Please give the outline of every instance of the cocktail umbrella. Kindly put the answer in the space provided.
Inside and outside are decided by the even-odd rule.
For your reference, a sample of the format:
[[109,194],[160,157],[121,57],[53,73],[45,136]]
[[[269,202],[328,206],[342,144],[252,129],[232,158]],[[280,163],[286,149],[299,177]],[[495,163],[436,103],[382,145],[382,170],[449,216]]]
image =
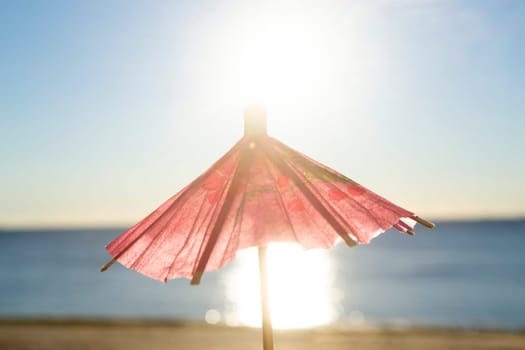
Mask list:
[[323,165],[267,135],[265,110],[259,106],[246,109],[244,136],[208,170],[142,220],[111,242],[106,248],[113,259],[100,270],[105,271],[116,261],[149,277],[162,281],[182,277],[191,279],[191,284],[199,284],[204,272],[218,269],[234,259],[237,250],[257,246],[259,255],[263,325],[263,345],[265,350],[274,349],[269,309],[266,276],[266,247],[271,242],[297,242],[306,249],[331,247],[340,239],[350,246],[360,243],[369,243],[371,239],[392,227],[403,233],[414,234],[413,229],[416,222],[433,229],[433,224],[396,205],[354,181]]

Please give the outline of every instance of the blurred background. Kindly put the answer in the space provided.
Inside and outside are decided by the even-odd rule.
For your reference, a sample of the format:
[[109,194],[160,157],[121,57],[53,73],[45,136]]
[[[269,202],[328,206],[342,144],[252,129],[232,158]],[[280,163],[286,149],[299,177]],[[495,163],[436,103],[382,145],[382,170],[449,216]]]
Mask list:
[[[329,251],[319,250],[303,252],[298,246],[270,246],[268,259],[273,323],[276,328],[286,329],[320,326],[364,327],[385,326],[406,327],[410,326],[521,329],[525,328],[525,290],[523,249],[525,242],[523,221],[494,221],[490,222],[438,222],[436,230],[411,237],[390,231],[375,239],[372,244],[351,249],[341,244]],[[257,252],[252,249],[241,252],[235,261],[220,271],[206,273],[200,286],[190,286],[186,279],[171,280],[166,284],[150,279],[117,264],[104,274],[97,269],[109,259],[103,246],[123,230],[82,229],[78,230],[50,230],[3,232],[0,236],[2,253],[0,257],[0,317],[11,319],[137,319],[191,321],[203,321],[238,326],[260,326],[260,315]]]
[[101,275],[97,269],[109,259],[104,246],[200,174],[242,136],[242,110],[252,102],[267,106],[269,134],[335,169],[406,208],[437,222],[437,229],[409,237],[389,231],[366,246],[303,253],[294,247],[271,247],[269,257],[275,327],[286,328],[334,325],[372,326],[377,324],[516,329],[525,327],[525,293],[523,249],[525,245],[525,168],[524,67],[525,3],[518,1],[241,1],[159,2],[130,1],[50,2],[2,0],[0,10],[0,318],[136,318],[194,320],[233,325],[258,325],[257,256],[245,251],[223,271],[206,274],[201,287],[190,287],[187,280],[176,280],[164,285],[118,266]]

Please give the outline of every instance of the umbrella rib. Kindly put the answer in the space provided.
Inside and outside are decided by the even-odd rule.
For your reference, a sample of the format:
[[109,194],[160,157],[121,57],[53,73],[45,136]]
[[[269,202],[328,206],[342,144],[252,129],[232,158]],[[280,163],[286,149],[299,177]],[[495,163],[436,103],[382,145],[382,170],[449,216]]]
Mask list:
[[[387,206],[383,206],[383,208],[389,211],[394,214],[399,216],[399,219],[393,224],[388,228],[384,229],[383,228],[379,223],[375,217],[371,215],[379,226],[384,230],[388,229],[392,227],[396,228],[399,232],[403,233],[403,231],[399,230],[394,226],[398,225],[401,221],[401,219],[406,218],[414,219],[415,216],[416,218],[416,214],[408,211],[402,208],[401,209],[405,210],[411,214],[411,216],[407,216],[403,214],[400,214],[398,211],[391,208]],[[391,202],[385,198],[372,191],[367,189],[368,192],[381,202],[387,202],[394,205],[399,208],[401,208],[396,204]],[[353,201],[368,211],[366,208],[352,198],[351,198]],[[411,228],[408,230],[412,230]]]
[[[344,195],[351,200],[354,204],[363,210],[365,214],[373,220],[377,225],[380,228],[384,231],[385,229],[377,219],[370,211],[369,209],[365,207],[360,203],[350,196],[346,194]],[[323,171],[327,171],[331,174],[347,181],[349,180],[352,183],[358,183],[353,180],[348,178],[344,175],[340,174],[332,169],[325,169],[319,166],[316,161],[312,161],[312,163]],[[290,152],[297,156],[301,156],[301,154],[295,150],[284,144],[280,142],[278,143],[285,148]],[[344,221],[333,207],[329,202],[325,201],[325,204],[334,210],[339,215],[340,219]],[[323,198],[322,196],[319,197]]]
[[[386,206],[384,208],[396,215],[398,215],[401,217],[395,223],[386,228],[377,220],[376,216],[372,214],[370,210],[350,196],[346,195],[353,203],[359,207],[365,212],[367,216],[371,218],[383,232],[399,223],[402,218],[410,218],[429,228],[433,228],[435,225],[423,219],[418,218],[416,214],[412,213],[411,212],[412,216],[406,216]],[[341,178],[351,182],[357,184],[355,181],[339,173],[332,169],[321,169],[328,171],[333,175]],[[283,143],[276,140],[278,144],[297,156],[301,156],[301,154],[297,151]],[[384,198],[372,191],[365,189],[371,194],[382,202],[386,201],[387,202],[393,204],[397,207],[397,205]],[[312,162],[316,167],[320,167],[314,159]],[[327,201],[326,204],[333,208]]]
[[[137,266],[144,257],[149,250],[153,243],[157,241],[162,235],[162,234],[166,232],[164,231],[166,227],[171,221],[177,213],[175,210],[163,224],[161,228],[155,235],[148,244],[146,248],[142,250],[141,254],[136,258],[130,266],[132,269],[136,269]],[[160,220],[158,220],[157,223],[160,223]]]
[[[154,220],[139,234],[117,254],[113,258],[113,259],[101,268],[101,272],[106,271],[114,262],[113,260],[117,261],[128,249],[132,246],[156,223],[174,206],[181,201],[184,196],[192,186],[190,185],[185,187],[182,191],[168,208],[158,218]],[[241,139],[224,155],[215,163],[210,167],[210,169],[196,179],[194,183],[199,183],[205,178],[206,178],[210,171],[216,167],[220,166],[226,160],[238,149],[243,140]],[[147,216],[150,217],[153,213]]]
[[[299,238],[294,228],[293,224],[283,201],[283,197],[279,194],[280,195],[277,195],[281,208],[284,213],[289,224],[296,241],[300,242]],[[275,187],[276,180],[274,176],[272,174],[269,168],[267,161],[265,160],[264,164],[269,174],[272,178],[273,180],[273,184],[276,191],[279,192],[278,190],[276,186]]]
[[[142,252],[135,260],[131,265],[131,268],[136,268],[136,267],[141,260],[142,260],[146,253],[153,244],[155,242],[161,237],[164,232],[164,230],[170,223],[173,218],[177,213],[176,211],[170,215],[169,220],[168,218],[162,226],[162,227],[152,239],[149,243],[146,249],[145,248]],[[208,177],[203,175],[202,180],[207,178]],[[166,212],[173,207],[171,205],[170,207]],[[206,172],[207,176],[210,172]],[[155,222],[160,222],[160,220],[159,220]],[[214,167],[210,168],[213,169]]]
[[288,152],[292,153],[295,156],[299,158],[303,158],[307,160],[309,165],[311,164],[318,168],[320,168],[328,173],[332,177],[336,178],[342,182],[349,182],[353,184],[359,184],[353,180],[331,168],[325,166],[316,160],[298,151],[284,143],[278,140],[279,139],[272,138],[272,141]]
[[355,246],[356,242],[349,236],[345,229],[337,220],[323,205],[306,185],[301,180],[297,174],[291,169],[288,164],[277,157],[273,156],[271,150],[270,152],[265,146],[263,149],[267,156],[279,170],[286,174],[293,179],[296,185],[310,202],[322,217],[323,216],[341,238],[350,246]]
[[[339,223],[337,220],[343,221],[343,222],[347,223],[349,227],[349,231],[357,230],[352,224],[347,222],[331,204],[327,201],[324,198],[315,188],[316,187],[311,188],[308,185],[309,182],[305,179],[305,181],[300,180],[300,175],[297,176],[302,185],[311,192],[313,196],[317,199],[321,206]],[[293,166],[284,161],[293,173]],[[351,246],[354,246],[356,242],[352,237],[352,244],[348,244]],[[342,228],[346,235],[348,235],[347,231],[344,227]],[[374,217],[371,218],[377,223],[379,227],[381,227]],[[365,208],[363,208],[368,216],[371,216]],[[332,213],[327,209],[327,207],[331,209]],[[316,193],[320,199],[316,196]]]
[[251,162],[251,158],[248,153],[250,151],[246,149],[242,149],[240,155],[239,164],[232,178],[232,182],[229,187],[224,201],[208,239],[203,250],[202,254],[196,263],[196,267],[194,269],[193,277],[190,284],[195,285],[199,284],[218,237],[233,203],[233,199],[240,184],[240,179],[244,174],[248,168]]
[[[230,239],[228,240],[228,244],[226,245],[225,252],[229,250],[231,242],[235,240],[237,241],[236,246],[237,246],[234,250],[235,252],[238,248],[239,242],[238,235],[237,238],[238,239],[232,238],[232,234],[235,230],[235,229],[238,225],[242,227],[243,215],[237,212],[236,217],[232,230],[230,234]],[[246,195],[247,191],[245,190],[244,189],[242,196],[239,206],[239,210],[244,207],[244,204],[246,199]],[[220,265],[222,266],[225,264],[226,254],[224,254]]]
[[[228,239],[228,244],[227,242],[225,249],[224,247],[224,252],[226,252],[230,250],[230,246],[235,239],[236,238],[232,237],[232,233],[235,232],[235,226],[237,226],[237,224],[235,224],[230,233],[230,235]],[[229,257],[227,254],[223,254],[220,265],[218,266],[222,267],[227,261],[225,260]],[[237,246],[234,250],[235,252],[238,248],[238,240],[237,238],[237,242],[236,246]],[[243,223],[239,224],[240,225]]]
[[[203,255],[206,250],[207,245],[206,240],[207,237],[211,237],[211,234],[208,235],[209,229],[211,227],[215,227],[215,226],[220,215],[221,210],[224,206],[225,200],[221,207],[219,200],[213,208],[207,215],[211,215],[210,220],[204,229],[203,235],[199,245],[197,255],[194,262],[192,272],[192,284],[199,284],[204,270],[200,271],[196,271],[200,259]],[[226,198],[228,192],[232,185],[234,178],[235,173],[239,167],[239,164],[236,165],[234,174],[228,178],[223,188],[220,193],[220,198],[224,198],[224,194],[226,191]],[[198,282],[194,283],[193,282],[194,279],[198,279]],[[201,227],[204,225],[204,221],[200,226]],[[215,224],[212,223],[215,221]]]
[[[372,211],[347,194],[345,194],[346,198],[350,199],[354,205],[362,209],[363,213],[372,220],[376,224],[379,229],[379,233],[385,232],[387,230],[393,227],[397,229],[397,224],[398,226],[402,218],[409,218],[411,217],[403,215],[387,206],[382,207],[397,216],[395,223],[388,223],[386,226],[379,222],[376,216],[372,212]],[[325,200],[323,196],[319,194],[323,201],[326,206],[331,208],[340,219],[340,220],[345,221],[341,216],[336,208],[333,207],[329,202]],[[386,201],[398,207],[396,204],[392,203],[384,198],[371,191],[367,189],[367,191],[382,202]],[[411,232],[413,233],[412,229],[409,228],[406,232],[412,235]],[[311,191],[316,191],[314,187]],[[414,216],[416,214],[410,213]],[[359,231],[356,227],[354,229]],[[401,232],[401,230],[397,230]],[[337,186],[334,187],[337,188]]]
[[[164,280],[167,281],[172,270],[173,266],[179,255],[190,239],[192,231],[193,233],[198,220],[195,219],[190,229],[188,234],[187,234],[183,244],[176,254],[174,254],[174,258],[173,258],[167,273],[166,274]],[[201,213],[206,202],[206,198],[204,198],[199,207],[199,209],[197,213],[196,218],[198,218]]]
[[[211,216],[210,220],[212,220],[215,215],[216,210],[209,210],[204,219],[199,226],[198,231],[201,231],[201,229],[204,224],[208,219]],[[221,192],[221,196],[220,197],[222,198],[224,192],[224,188],[228,188],[231,184],[233,180],[233,176],[231,176],[227,178],[226,184]],[[197,252],[197,257],[201,254],[203,243],[205,239],[206,235],[206,230],[205,228],[202,240],[200,241],[201,245],[199,247],[198,254]],[[220,206],[216,205],[211,209],[216,209]],[[186,262],[189,257],[187,255],[186,257]],[[195,239],[194,242],[191,247],[193,247],[195,243]],[[238,164],[236,168],[237,170],[238,166]],[[214,171],[219,171],[218,169]],[[241,153],[240,150],[239,153]],[[194,272],[191,273],[194,274]],[[239,157],[240,159],[240,154]],[[221,174],[224,175],[226,174]]]
[[424,226],[430,229],[433,229],[435,226],[435,224],[424,219],[414,214],[416,216],[412,218],[412,219]]
[[[398,223],[404,218],[409,218],[414,220],[418,223],[426,227],[432,229],[436,225],[422,218],[418,217],[415,213],[409,212],[412,215],[408,216],[403,213],[402,214],[395,210],[387,206],[384,207],[395,215],[400,216],[398,220],[393,224],[386,228],[378,222],[376,216],[371,213],[370,210],[365,207],[360,203],[350,196],[346,196],[354,203],[365,211],[367,216],[371,217],[381,229],[383,232],[388,229],[395,226]],[[289,152],[293,154],[298,157],[304,157],[316,166],[322,168],[322,167],[318,162],[299,152],[278,140],[273,139],[275,142]],[[343,175],[332,169],[329,168],[324,170],[328,171],[331,175],[354,184],[358,184],[357,182]],[[382,202],[387,202],[394,205],[394,206],[399,207],[397,204],[395,204],[374,192],[367,189],[367,191]],[[407,211],[402,208],[404,211]]]
[[[236,217],[235,222],[230,233],[230,239],[228,239],[228,243],[225,248],[224,251],[227,251],[230,247],[230,245],[232,241],[232,234],[234,231],[234,230],[238,223],[238,219]],[[241,200],[241,205],[240,203],[239,208],[243,206],[245,195],[246,197],[246,191],[244,191],[243,194],[243,196]],[[223,256],[221,260],[220,266],[223,266],[225,262],[226,256],[224,253]],[[243,224],[242,223],[242,215],[241,217],[239,225]],[[234,176],[232,176],[231,179],[230,184],[233,180]],[[237,245],[238,247],[238,242]]]
[[362,209],[365,213],[365,215],[372,219],[376,224],[383,232],[389,228],[385,228],[378,220],[375,215],[373,215],[371,211],[363,205],[349,195],[347,194],[344,195],[351,200],[353,204]]
[[[331,214],[327,209],[327,212],[336,220],[338,219],[343,222],[347,221],[339,214],[338,210],[333,207],[329,202],[325,200],[322,194],[313,187],[308,186],[309,182],[303,175],[304,182],[301,179],[301,175],[297,175],[294,169],[295,165],[291,161],[287,161],[288,157],[283,157],[283,163],[297,176],[298,180],[306,189],[313,194],[320,204],[324,208],[328,207],[335,213]],[[332,175],[342,179],[348,179],[345,176],[338,173],[331,169],[325,169],[318,165],[316,161],[310,159],[311,163],[322,171],[328,171]],[[301,153],[280,142],[277,143],[282,146],[297,157],[303,157]],[[379,227],[381,226],[373,216],[369,212],[369,210],[363,207],[358,203],[357,203],[365,212],[369,216],[376,222]],[[355,240],[351,240],[354,244],[350,244],[351,246],[355,245]],[[347,230],[343,228],[346,235],[348,235]],[[349,179],[352,183],[356,182],[350,179]],[[351,225],[350,230],[354,227]],[[300,166],[296,168],[300,170]],[[304,156],[308,159],[308,157]],[[318,197],[321,199],[317,199]]]
[[[307,159],[317,167],[324,171],[329,171],[331,175],[335,176],[351,183],[357,183],[343,175],[338,173],[331,169],[325,169],[320,166],[316,161],[306,156],[304,156]],[[314,188],[310,189],[311,192],[316,192],[323,201],[321,204],[324,202],[324,204],[334,210],[339,219],[346,222],[341,216],[336,209],[333,208],[328,201],[324,200],[324,197]],[[291,153],[298,157],[303,157],[301,153],[297,151],[283,143],[275,139],[273,139],[278,145],[283,147]],[[366,215],[371,216],[372,220],[376,221],[376,222],[380,228],[381,226],[373,216],[369,212],[369,210],[363,207],[359,203],[355,202],[366,212]],[[299,181],[304,184],[307,187],[308,180],[302,181]],[[293,169],[290,171],[293,171],[294,164],[290,164],[287,166]],[[356,242],[352,240],[352,243],[349,244],[349,246],[354,246]],[[285,164],[292,163],[284,161]],[[283,157],[283,159],[287,159],[289,157]],[[345,229],[345,234],[349,234],[348,233]]]
[[[122,249],[121,249],[119,253],[114,256],[112,260],[101,268],[101,272],[105,271],[116,261],[130,248],[141,238],[142,238],[144,234],[162,219],[166,214],[168,212],[174,207],[182,197],[186,194],[190,187],[188,185],[183,191],[173,202],[158,218],[154,220],[139,234],[129,243]],[[169,217],[173,217],[174,213]],[[150,214],[151,215],[154,213]]]

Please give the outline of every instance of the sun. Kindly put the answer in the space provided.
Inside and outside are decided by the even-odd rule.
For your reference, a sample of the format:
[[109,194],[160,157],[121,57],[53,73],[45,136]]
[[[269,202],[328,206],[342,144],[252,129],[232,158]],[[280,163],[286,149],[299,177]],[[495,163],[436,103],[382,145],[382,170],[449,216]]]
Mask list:
[[[329,256],[325,250],[317,250],[305,251],[296,244],[281,244],[271,244],[267,252],[268,272],[271,315],[274,328],[283,329],[292,329],[316,327],[333,323],[338,315],[338,294],[333,284],[334,271]],[[256,250],[250,249],[238,253],[235,266],[231,273],[225,277],[224,282],[229,303],[229,309],[225,314],[227,324],[234,325],[242,325],[256,327],[261,326],[260,294]]]
[[185,45],[189,80],[188,98],[185,103],[199,114],[213,113],[213,125],[220,130],[215,137],[228,134],[239,125],[239,112],[247,106],[255,104],[265,106],[269,116],[268,133],[283,139],[287,137],[308,143],[300,133],[295,131],[302,125],[314,129],[321,129],[327,125],[326,118],[343,123],[348,118],[362,118],[358,122],[367,123],[361,113],[362,104],[367,100],[369,91],[385,78],[377,68],[374,57],[384,57],[359,26],[361,13],[356,8],[344,14],[349,4],[343,1],[320,2],[314,6],[306,6],[300,1],[260,1],[256,6],[251,2],[236,2],[230,5],[225,16],[215,22],[211,19],[207,29],[192,34]]
[[316,33],[309,33],[311,26],[301,25],[287,26],[281,25],[259,32],[245,45],[240,53],[239,73],[242,99],[248,103],[259,103],[272,106],[279,103],[282,98],[293,100],[303,93],[319,79],[318,75],[322,70],[321,49],[314,40]]

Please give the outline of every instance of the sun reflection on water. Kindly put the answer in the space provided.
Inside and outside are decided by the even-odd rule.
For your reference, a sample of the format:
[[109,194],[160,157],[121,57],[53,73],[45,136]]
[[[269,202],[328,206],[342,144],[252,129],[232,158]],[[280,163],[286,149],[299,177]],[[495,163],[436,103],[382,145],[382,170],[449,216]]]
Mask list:
[[[305,251],[299,246],[295,244],[271,244],[267,251],[269,289],[272,320],[274,328],[288,329],[293,328],[305,328],[326,325],[336,321],[341,297],[340,292],[334,288],[334,276],[333,265],[326,250],[313,250]],[[253,248],[238,253],[235,265],[230,273],[224,277],[224,283],[229,304],[225,314],[226,324],[258,327],[261,323],[259,273],[257,255],[257,250]]]

